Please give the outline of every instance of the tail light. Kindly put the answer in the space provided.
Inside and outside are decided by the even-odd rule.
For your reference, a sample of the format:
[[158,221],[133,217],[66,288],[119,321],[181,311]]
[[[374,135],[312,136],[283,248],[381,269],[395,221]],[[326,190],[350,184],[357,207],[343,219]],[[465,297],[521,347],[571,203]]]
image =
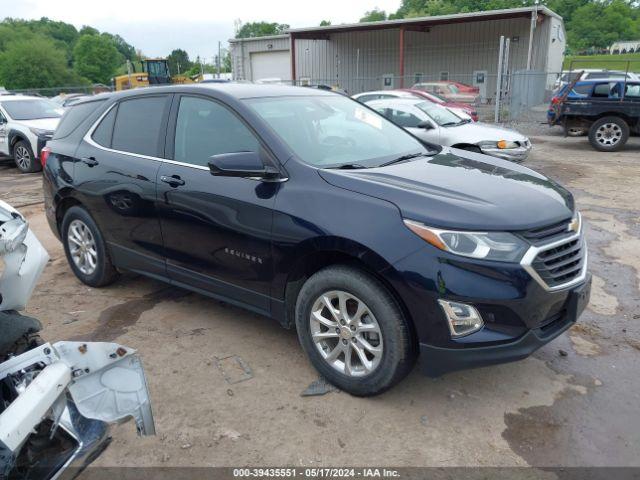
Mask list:
[[51,148],[46,146],[44,147],[43,147],[40,153],[40,161],[43,168],[47,165],[46,164],[48,157],[51,152]]
[[560,103],[560,98],[556,96],[554,96],[551,100],[551,104],[554,105],[556,105]]

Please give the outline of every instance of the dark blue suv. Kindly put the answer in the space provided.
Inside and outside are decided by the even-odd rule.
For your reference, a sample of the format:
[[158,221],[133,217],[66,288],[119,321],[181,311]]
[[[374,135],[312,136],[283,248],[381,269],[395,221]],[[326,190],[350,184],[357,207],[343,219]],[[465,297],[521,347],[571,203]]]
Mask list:
[[546,177],[524,167],[476,153],[425,144],[360,103],[335,93],[292,87],[230,84],[157,87],[98,97],[70,108],[45,151],[44,177],[47,219],[63,243],[71,269],[84,284],[99,288],[113,282],[121,271],[132,271],[235,304],[275,319],[288,328],[296,328],[302,346],[319,372],[341,389],[356,395],[374,395],[402,380],[418,358],[422,371],[429,375],[521,359],[572,326],[588,302],[590,281],[581,221],[570,193]]

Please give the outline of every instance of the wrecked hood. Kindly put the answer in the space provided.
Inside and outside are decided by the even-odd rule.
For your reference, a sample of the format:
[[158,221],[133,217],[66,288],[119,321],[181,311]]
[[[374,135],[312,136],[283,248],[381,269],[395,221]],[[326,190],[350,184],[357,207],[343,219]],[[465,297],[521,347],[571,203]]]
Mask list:
[[435,155],[385,167],[356,170],[341,170],[331,169],[319,170],[319,174],[329,183],[335,186],[392,202],[397,206],[404,218],[420,221],[431,226],[448,228],[515,231],[538,227],[561,221],[571,216],[574,208],[572,195],[565,189],[546,177],[528,168],[496,158],[455,149],[444,148],[441,152]]

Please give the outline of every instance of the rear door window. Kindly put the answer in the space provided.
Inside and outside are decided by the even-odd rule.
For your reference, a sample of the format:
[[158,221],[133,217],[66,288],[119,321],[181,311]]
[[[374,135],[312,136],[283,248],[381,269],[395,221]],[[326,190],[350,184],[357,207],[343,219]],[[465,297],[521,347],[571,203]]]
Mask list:
[[157,157],[161,156],[160,143],[160,135],[163,128],[169,97],[164,95],[162,96],[146,96],[122,101],[119,105],[113,129],[111,148],[119,151]]
[[68,136],[86,119],[101,106],[103,105],[105,100],[98,101],[94,101],[73,106],[66,111],[55,131],[53,139],[60,139]]

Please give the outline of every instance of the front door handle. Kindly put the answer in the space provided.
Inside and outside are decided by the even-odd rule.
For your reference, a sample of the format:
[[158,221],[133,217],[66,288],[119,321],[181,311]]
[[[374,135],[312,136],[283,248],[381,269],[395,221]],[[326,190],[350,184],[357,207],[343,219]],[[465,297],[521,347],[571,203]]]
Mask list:
[[172,187],[176,187],[185,185],[185,181],[181,179],[178,175],[168,176],[164,176],[164,175],[160,177],[161,181],[168,184]]
[[100,163],[94,158],[96,157],[85,157],[81,159],[81,161],[90,167],[93,167],[98,165]]

